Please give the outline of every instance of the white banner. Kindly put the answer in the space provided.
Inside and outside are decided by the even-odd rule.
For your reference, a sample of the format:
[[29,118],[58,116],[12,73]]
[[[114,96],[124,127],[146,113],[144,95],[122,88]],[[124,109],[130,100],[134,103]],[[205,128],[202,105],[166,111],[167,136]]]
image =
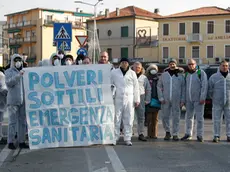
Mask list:
[[114,107],[111,89],[111,77],[110,75],[111,65],[102,65],[84,65],[72,66],[46,67],[26,68],[23,78],[25,95],[26,111],[30,149],[36,149],[54,147],[86,146],[96,144],[115,144],[114,127]]

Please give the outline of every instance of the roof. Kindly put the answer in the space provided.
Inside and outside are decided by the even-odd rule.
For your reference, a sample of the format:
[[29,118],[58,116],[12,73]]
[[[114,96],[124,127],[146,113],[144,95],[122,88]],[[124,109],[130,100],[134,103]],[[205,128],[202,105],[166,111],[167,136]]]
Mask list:
[[120,9],[120,15],[118,16],[116,15],[116,11],[111,12],[108,17],[105,17],[105,15],[97,17],[96,20],[103,20],[119,18],[126,17],[132,17],[137,16],[142,17],[157,18],[161,18],[162,16],[158,14],[154,13],[151,12],[134,6],[127,6],[127,7]]
[[187,17],[204,16],[222,15],[230,15],[230,10],[228,9],[224,9],[219,7],[213,6],[209,6],[211,7],[203,7],[196,9],[191,10],[179,13],[173,14],[166,16],[162,17],[165,18],[174,18]]
[[[69,13],[78,14],[78,12],[66,10],[55,9],[41,8],[34,8],[26,10],[25,10],[13,13],[7,14],[4,16],[10,16],[24,13],[35,10],[41,10],[49,12],[63,13],[68,12]],[[90,14],[88,15],[93,16],[92,14],[88,13],[81,12],[83,13],[81,14]]]

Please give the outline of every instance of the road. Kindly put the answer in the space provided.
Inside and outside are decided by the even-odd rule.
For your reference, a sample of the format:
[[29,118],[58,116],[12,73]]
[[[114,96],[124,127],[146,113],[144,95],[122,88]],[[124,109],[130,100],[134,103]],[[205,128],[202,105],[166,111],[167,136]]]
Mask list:
[[[212,143],[212,120],[205,120],[205,143],[200,143],[195,141],[195,136],[193,141],[185,142],[163,141],[164,133],[161,121],[159,125],[159,137],[158,141],[150,140],[147,142],[139,142],[136,135],[133,139],[133,147],[126,147],[121,139],[118,145],[114,146],[101,146],[66,148],[46,149],[33,151],[27,150],[22,150],[9,151],[7,148],[1,147],[0,160],[0,172],[62,172],[207,172],[229,172],[230,166],[230,143],[225,142],[225,127],[222,128],[222,138],[224,140],[219,143]],[[181,123],[181,131],[180,136],[183,136],[184,126],[184,121],[182,118]]]

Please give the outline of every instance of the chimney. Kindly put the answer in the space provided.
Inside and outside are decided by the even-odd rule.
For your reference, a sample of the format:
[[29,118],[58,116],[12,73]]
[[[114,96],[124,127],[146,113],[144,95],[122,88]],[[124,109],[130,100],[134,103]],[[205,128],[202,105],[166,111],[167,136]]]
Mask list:
[[80,10],[80,13],[83,13],[83,10]]
[[230,7],[228,7],[227,10],[230,11]]
[[118,8],[116,8],[116,16],[119,16],[120,14],[120,9]]
[[79,12],[79,8],[76,8],[76,12]]
[[105,16],[106,18],[109,17],[109,9],[105,9]]
[[155,8],[157,9],[154,9],[154,13],[158,14],[159,12],[159,8]]

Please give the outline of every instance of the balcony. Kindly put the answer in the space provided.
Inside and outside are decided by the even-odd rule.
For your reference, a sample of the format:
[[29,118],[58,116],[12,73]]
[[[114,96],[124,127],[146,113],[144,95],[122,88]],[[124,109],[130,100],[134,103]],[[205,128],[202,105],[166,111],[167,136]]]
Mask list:
[[21,45],[23,42],[23,38],[13,38],[12,40],[12,37],[9,41],[10,45]]
[[72,28],[79,28],[86,27],[86,24],[82,22],[78,21],[73,21],[59,20],[44,20],[44,25],[53,26],[54,23],[72,23]]
[[32,36],[30,37],[25,37],[23,40],[23,42],[27,43],[36,42],[36,36]]
[[186,40],[187,38],[187,42],[192,43],[199,43],[203,41],[203,37],[202,34],[188,34]]
[[5,30],[9,30],[16,29],[24,27],[32,26],[36,26],[36,20],[28,20],[30,21],[26,21],[14,23],[4,25],[3,28]]

